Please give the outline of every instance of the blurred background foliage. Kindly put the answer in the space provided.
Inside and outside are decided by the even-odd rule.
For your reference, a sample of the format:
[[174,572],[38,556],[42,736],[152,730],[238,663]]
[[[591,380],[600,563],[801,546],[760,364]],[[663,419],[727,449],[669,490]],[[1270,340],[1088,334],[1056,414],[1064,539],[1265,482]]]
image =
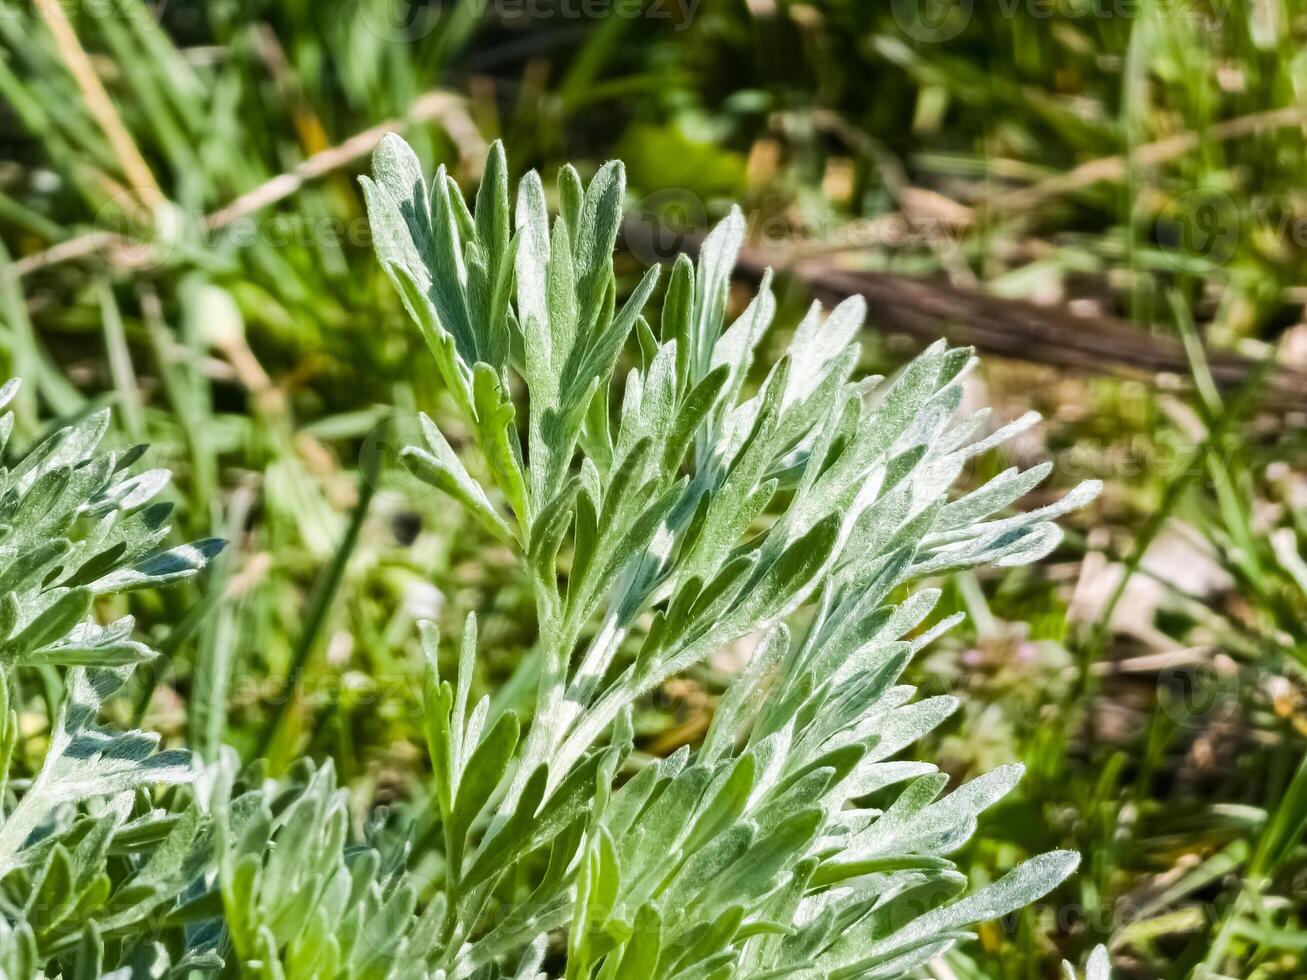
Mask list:
[[[434,616],[453,631],[471,609],[483,623],[479,684],[513,701],[534,639],[531,604],[510,558],[448,504],[393,465],[419,410],[441,412],[445,394],[373,259],[356,177],[381,131],[400,129],[425,158],[474,187],[488,140],[505,138],[514,171],[626,159],[637,225],[676,234],[633,238],[620,266],[632,274],[740,201],[758,254],[785,266],[865,275],[888,272],[1057,310],[1080,338],[1105,316],[1181,352],[1183,369],[1160,373],[1118,354],[1106,374],[990,357],[973,386],[1001,422],[1035,407],[1047,421],[986,470],[1051,457],[1051,494],[1089,475],[1108,481],[1098,505],[1072,518],[1066,543],[1043,567],[960,575],[946,582],[947,606],[971,615],[915,668],[924,687],[961,694],[965,706],[924,751],[959,778],[1013,759],[1030,766],[1019,794],[992,812],[964,864],[979,883],[1039,850],[1068,845],[1086,854],[1084,869],[1054,900],[984,930],[981,942],[935,966],[936,977],[1040,978],[1104,940],[1122,977],[1307,976],[1306,899],[1307,479],[1303,404],[1265,399],[1271,371],[1307,370],[1307,45],[1307,6],[1296,0],[899,0],[879,4],[774,0],[209,0],[0,0],[0,374],[25,377],[20,446],[48,427],[112,403],[120,444],[152,443],[151,459],[175,470],[180,538],[213,531],[234,541],[212,573],[188,591],[131,598],[132,609],[167,655],[120,708],[206,755],[225,740],[250,757],[266,746],[275,770],[301,752],[334,759],[363,819],[379,804],[408,795],[426,767],[417,722],[415,619]],[[643,751],[662,755],[701,736],[734,651],[651,697],[639,719]],[[872,305],[865,368],[891,372],[919,342],[882,330]],[[781,284],[792,324],[810,297],[802,271]],[[1251,367],[1232,385],[1211,363],[1234,352]],[[46,713],[38,704],[22,717],[32,747],[46,735]]]

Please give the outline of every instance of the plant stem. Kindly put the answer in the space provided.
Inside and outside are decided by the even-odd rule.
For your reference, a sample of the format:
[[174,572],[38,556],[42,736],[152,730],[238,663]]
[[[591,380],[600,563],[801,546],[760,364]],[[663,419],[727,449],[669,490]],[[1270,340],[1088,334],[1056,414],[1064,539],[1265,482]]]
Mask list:
[[275,712],[265,725],[255,748],[254,756],[266,756],[295,700],[298,687],[308,661],[342,581],[347,564],[357,545],[360,533],[375,493],[378,461],[365,455],[364,469],[360,471],[358,485],[359,497],[344,535],[329,564],[314,586],[303,630],[295,647],[282,698]]

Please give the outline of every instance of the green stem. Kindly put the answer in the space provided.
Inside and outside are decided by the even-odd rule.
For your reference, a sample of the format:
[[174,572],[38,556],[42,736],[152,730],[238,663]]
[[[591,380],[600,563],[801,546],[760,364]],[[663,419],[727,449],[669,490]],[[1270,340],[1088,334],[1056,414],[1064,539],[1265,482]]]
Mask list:
[[377,477],[377,462],[371,459],[359,474],[359,498],[346,531],[329,564],[314,586],[303,630],[294,649],[282,700],[262,731],[254,753],[256,757],[266,755],[291,709],[309,657],[315,646],[335,597],[340,588],[349,559],[356,548],[361,530],[374,496]]

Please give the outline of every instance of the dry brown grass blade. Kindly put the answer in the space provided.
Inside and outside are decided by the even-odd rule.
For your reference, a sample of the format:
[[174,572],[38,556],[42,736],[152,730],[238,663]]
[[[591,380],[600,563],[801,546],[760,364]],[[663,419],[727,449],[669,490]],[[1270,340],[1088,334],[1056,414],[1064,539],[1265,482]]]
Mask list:
[[[386,133],[405,130],[421,123],[439,121],[459,149],[469,170],[477,168],[486,148],[485,140],[467,112],[464,99],[448,92],[433,90],[418,98],[403,117],[387,120],[355,135],[337,145],[310,156],[291,171],[276,176],[203,218],[203,230],[216,231],[291,196],[306,184],[349,165],[369,155]],[[65,262],[95,255],[140,252],[140,244],[109,231],[95,231],[75,237],[15,261],[10,268],[19,277]]]
[[75,83],[81,91],[88,110],[108,140],[131,186],[132,193],[146,206],[153,209],[164,202],[165,198],[149,167],[122,121],[78,37],[60,0],[38,0],[35,6],[51,34],[57,49]]
[[1088,161],[1067,171],[1027,187],[1005,192],[985,202],[983,206],[992,211],[1024,210],[1036,207],[1053,198],[1085,189],[1097,183],[1123,180],[1129,164],[1149,166],[1179,158],[1199,147],[1203,141],[1224,142],[1274,130],[1307,125],[1307,107],[1291,106],[1238,117],[1214,124],[1205,134],[1188,132],[1137,147],[1130,160],[1123,154]]
[[[1136,325],[1105,315],[1078,315],[1062,306],[1044,306],[943,283],[878,272],[855,272],[806,263],[791,270],[820,298],[834,301],[857,293],[866,298],[878,328],[905,333],[926,340],[941,337],[998,356],[1068,368],[1132,377],[1172,376],[1180,380],[1189,376],[1189,361],[1179,341],[1146,333]],[[1282,367],[1269,376],[1262,403],[1282,411],[1307,411],[1307,372]],[[1213,378],[1222,389],[1234,390],[1254,371],[1256,361],[1230,351],[1212,350],[1207,355]],[[766,263],[765,257],[746,253],[739,264],[740,271],[759,276]]]
[[[757,281],[768,266],[799,278],[816,297],[832,303],[853,295],[863,295],[872,311],[871,327],[928,341],[942,337],[992,355],[1059,367],[1155,381],[1169,377],[1179,386],[1190,373],[1188,357],[1179,341],[1147,333],[1138,326],[1107,315],[1080,315],[1061,305],[1043,305],[991,295],[981,290],[890,273],[846,270],[818,261],[794,261],[788,256],[746,247],[736,265],[737,274]],[[1307,411],[1307,372],[1283,367],[1269,375],[1262,403],[1279,412]],[[1212,350],[1207,355],[1213,379],[1222,389],[1235,389],[1254,371],[1256,361],[1230,351]],[[624,229],[627,244],[640,246],[641,254],[652,254],[655,234],[643,215],[627,219]],[[697,255],[700,237],[677,235],[677,248]]]

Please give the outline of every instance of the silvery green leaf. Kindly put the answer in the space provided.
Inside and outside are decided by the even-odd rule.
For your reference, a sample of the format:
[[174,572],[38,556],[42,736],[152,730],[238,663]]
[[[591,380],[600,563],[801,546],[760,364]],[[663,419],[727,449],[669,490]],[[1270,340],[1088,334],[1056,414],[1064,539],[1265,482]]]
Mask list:
[[787,403],[803,401],[814,391],[828,368],[851,344],[865,317],[867,304],[861,296],[855,296],[844,301],[824,317],[819,306],[814,305],[797,328],[789,349],[792,365],[785,398]]
[[835,970],[828,975],[834,980],[888,980],[905,976],[946,953],[962,939],[966,938],[965,933],[946,933],[941,937],[933,937],[930,941],[922,943],[908,951],[878,962],[874,966],[864,967],[860,965],[844,970]]
[[517,539],[514,531],[496,511],[480,484],[472,478],[445,439],[425,412],[420,417],[423,430],[430,452],[414,447],[407,447],[401,451],[401,458],[409,469],[422,480],[446,492],[470,511],[487,529],[506,542]]
[[93,667],[108,667],[138,664],[153,657],[156,653],[145,644],[133,639],[134,622],[132,617],[126,617],[104,627],[88,622],[79,624],[57,642],[31,649],[20,657],[21,661],[28,664]]
[[926,776],[916,781],[870,828],[862,840],[850,849],[850,855],[859,858],[877,856],[886,853],[948,853],[969,839],[974,830],[977,815],[1008,793],[1021,778],[1023,767],[1012,765],[1002,767],[973,779],[936,802],[927,802],[921,806],[904,805],[916,787],[933,787],[940,776]]
[[0,646],[0,660],[22,662],[36,648],[52,646],[71,632],[89,613],[94,594],[89,588],[57,590],[42,597],[44,601],[34,610],[35,614],[29,622]]
[[115,509],[126,511],[134,510],[155,497],[167,486],[171,479],[171,472],[165,469],[155,469],[139,473],[117,482],[94,500],[94,510],[101,511],[111,505]]
[[104,700],[124,683],[126,672],[122,669],[86,670],[78,667],[69,674],[67,691],[56,721],[51,743],[41,769],[17,805],[0,826],[0,875],[11,868],[31,832],[60,804],[100,796],[109,796],[149,784],[167,784],[188,782],[192,774],[187,753],[174,751],[156,752],[159,736],[139,731],[113,734],[92,726]]
[[871,755],[873,762],[887,758],[931,731],[956,711],[958,704],[957,699],[951,696],[941,695],[895,709],[871,720],[872,724],[859,726],[859,734],[863,737],[875,735],[879,738]]
[[17,394],[21,387],[21,380],[17,378],[8,379],[3,385],[0,385],[0,408],[6,407],[13,399]]
[[[621,303],[611,261],[624,189],[620,164],[603,166],[587,188],[574,168],[561,167],[553,225],[538,175],[522,178],[510,229],[503,149],[492,146],[474,214],[446,174],[437,172],[424,221],[425,185],[412,153],[389,145],[367,195],[380,232],[379,256],[421,329],[517,526],[513,533],[537,603],[540,671],[527,738],[485,697],[467,717],[472,640],[466,638],[456,688],[437,676],[430,632],[424,702],[434,807],[458,888],[435,888],[455,946],[438,956],[437,976],[492,978],[497,959],[539,968],[530,944],[548,930],[565,928],[569,972],[612,980],[630,971],[666,977],[900,976],[953,946],[971,924],[1042,895],[1069,866],[1064,855],[1025,865],[992,888],[954,902],[967,883],[946,857],[975,832],[977,814],[1012,788],[1021,771],[1007,766],[941,796],[947,780],[928,763],[887,762],[955,710],[953,698],[924,698],[899,681],[912,655],[957,621],[953,615],[932,622],[938,591],[912,589],[916,579],[951,568],[1031,562],[1058,544],[1057,515],[1091,497],[1092,487],[1026,515],[1003,516],[1048,470],[1011,471],[949,502],[966,462],[1034,422],[1029,416],[975,441],[988,415],[959,418],[972,351],[934,344],[887,383],[855,377],[864,303],[854,298],[824,316],[815,305],[756,394],[746,391],[752,360],[776,310],[768,279],[735,324],[723,331],[731,272],[746,231],[737,209],[705,239],[697,266],[682,256],[674,263],[656,335],[643,316],[657,277],[651,270]],[[662,682],[758,632],[769,636],[721,699],[702,749],[650,762],[615,791],[611,782],[629,743],[632,702]],[[502,537],[508,525],[435,428],[409,459]],[[490,897],[510,879],[534,887],[506,919],[486,928]],[[276,953],[279,934],[267,924],[233,927],[248,947]],[[806,620],[802,642],[790,647],[786,619]],[[888,796],[884,812],[858,805],[871,792]],[[617,376],[624,346],[638,366]],[[521,349],[505,357],[504,323]],[[526,445],[517,445],[517,413],[523,413]],[[532,852],[545,873],[529,882]]]
[[511,712],[502,715],[481,741],[471,750],[459,784],[450,819],[450,840],[453,850],[449,856],[455,874],[459,874],[466,838],[473,823],[507,773],[518,740],[519,728],[517,716]]
[[149,557],[130,567],[113,572],[91,583],[89,588],[97,594],[108,594],[158,586],[194,576],[213,557],[221,551],[225,543],[219,539],[206,539],[192,544],[179,546]]
[[[979,523],[968,529],[972,537],[984,535],[992,536],[1036,524],[1050,521],[1071,511],[1085,506],[1097,498],[1102,489],[1101,480],[1087,480],[1080,483],[1055,503],[1007,518]],[[953,532],[931,535],[926,540],[927,544],[959,539],[959,534]]]
[[[26,911],[39,924],[32,953],[99,974],[104,950],[100,936],[114,938],[140,921],[185,883],[135,876],[116,889],[107,863],[110,847],[123,854],[158,845],[169,835],[154,830],[148,817],[130,819],[137,796],[153,787],[189,782],[193,776],[187,752],[160,750],[158,734],[140,731],[115,732],[96,725],[104,701],[116,692],[132,668],[155,654],[134,636],[131,616],[102,626],[91,617],[92,599],[100,595],[192,576],[220,546],[211,540],[158,553],[171,505],[147,503],[169,482],[166,470],[132,473],[141,450],[116,455],[97,450],[109,422],[101,411],[54,432],[31,450],[4,479],[0,521],[13,521],[0,531],[0,662],[41,668],[58,690],[56,668],[69,668],[45,756],[35,777],[4,798],[17,803],[6,813],[0,803],[0,875],[29,876],[34,903]],[[7,673],[0,663],[0,763],[7,771],[15,736]],[[22,930],[10,936],[20,951],[25,943]],[[162,858],[144,866],[160,869]]]
[[7,980],[40,980],[44,977],[35,936],[30,925],[24,922],[13,925],[6,921],[4,917],[0,917],[0,968]]
[[712,353],[721,332],[731,274],[744,239],[746,229],[743,214],[738,207],[733,207],[728,216],[714,228],[704,240],[700,248],[694,294],[694,309],[690,337],[691,363],[693,367],[692,380],[698,380],[710,367]]
[[[1100,944],[1092,950],[1086,964],[1084,980],[1111,980],[1111,961],[1106,946]],[[1063,965],[1066,980],[1077,980],[1077,975],[1073,966],[1064,960]]]
[[26,494],[39,479],[63,467],[69,467],[89,460],[108,429],[110,418],[107,410],[101,410],[71,426],[58,430],[29,452],[11,471],[9,475],[14,487],[22,494]]
[[612,273],[612,255],[620,225],[625,183],[625,170],[620,161],[610,161],[598,171],[587,187],[580,214],[571,226],[576,257],[575,270],[577,295],[581,310],[583,328],[592,328],[596,321],[602,297]]
[[704,762],[712,763],[729,751],[747,721],[756,711],[765,692],[759,689],[763,679],[789,652],[789,630],[782,624],[776,624],[757,642],[746,668],[732,683],[722,701],[717,706],[699,754]]
[[1052,471],[1052,464],[1046,462],[1023,472],[1013,468],[1005,471],[976,490],[948,504],[940,515],[939,530],[943,531],[956,527],[972,524],[1014,503],[1038,485]]
[[918,944],[922,939],[935,933],[964,928],[976,923],[1001,917],[1046,895],[1063,882],[1079,866],[1080,856],[1071,851],[1054,851],[1030,859],[1018,866],[998,881],[976,893],[951,904],[927,912],[893,935],[875,944],[871,951],[873,956],[895,951]]

